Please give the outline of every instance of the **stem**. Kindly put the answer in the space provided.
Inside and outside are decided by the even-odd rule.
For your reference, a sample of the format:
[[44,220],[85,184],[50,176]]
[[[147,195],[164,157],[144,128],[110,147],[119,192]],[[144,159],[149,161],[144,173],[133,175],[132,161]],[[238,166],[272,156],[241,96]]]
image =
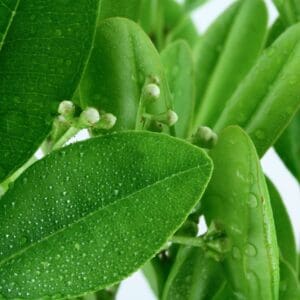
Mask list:
[[52,147],[51,151],[61,148],[64,144],[78,133],[81,129],[73,127],[71,127],[65,132],[66,133],[57,140]]
[[143,91],[142,94],[140,98],[139,105],[136,118],[135,130],[143,130],[144,127],[143,116],[145,110],[145,106],[143,98]]
[[206,249],[206,243],[202,238],[196,237],[198,238],[192,237],[174,236],[173,236],[171,240],[171,242],[178,244],[195,247],[199,247],[203,249]]

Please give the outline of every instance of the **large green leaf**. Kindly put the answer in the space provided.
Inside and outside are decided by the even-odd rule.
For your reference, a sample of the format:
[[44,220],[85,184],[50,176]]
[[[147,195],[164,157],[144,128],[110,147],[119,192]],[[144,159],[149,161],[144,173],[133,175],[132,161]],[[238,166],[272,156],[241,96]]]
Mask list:
[[[267,11],[263,0],[245,0],[230,7],[211,27],[204,36],[197,53],[197,71],[200,78],[196,78],[198,89],[196,101],[200,104],[197,108],[196,126],[203,125],[212,127],[214,125],[225,106],[227,102],[253,65],[256,61],[264,46],[267,30]],[[207,60],[206,52],[212,52]],[[206,77],[205,81],[200,77]]]
[[127,1],[121,0],[102,0],[101,8],[100,19],[103,19],[113,17],[123,17],[131,19],[136,21],[138,20],[140,11],[139,11],[141,4],[141,0],[125,0]]
[[99,0],[79,0],[74,2],[57,0],[33,0],[29,1],[15,0],[7,0],[0,2],[0,89],[0,138],[1,142],[0,149],[0,181],[30,158],[50,131],[52,122],[56,113],[59,101],[71,98],[80,78],[81,73],[89,54],[95,29],[95,25],[99,9]]
[[243,82],[228,102],[222,114],[215,127],[216,132],[227,126],[236,124],[244,128],[250,135],[255,145],[260,156],[262,156],[266,151],[276,140],[280,135],[296,113],[300,105],[300,86],[299,82],[300,74],[300,25],[298,24],[291,27],[275,41],[273,45],[265,51]]
[[179,41],[169,45],[161,54],[162,62],[165,68],[171,93],[173,97],[173,103],[174,109],[179,116],[179,120],[175,126],[176,130],[176,134],[180,137],[184,138],[188,137],[191,131],[194,110],[195,84],[194,70],[192,53],[188,45],[183,41]]
[[208,182],[212,168],[210,160],[202,150],[180,140],[162,134],[127,132],[97,138],[73,145],[53,153],[27,170],[15,183],[13,188],[5,194],[0,203],[0,294],[5,298],[39,299],[43,296],[60,299],[98,290],[116,283],[136,270],[159,251],[182,223],[200,198]]
[[300,137],[299,139],[300,133],[300,111],[295,115],[295,116],[290,124],[283,133],[278,140],[275,145],[276,152],[278,153],[285,164],[295,177],[300,181]]
[[121,18],[112,18],[101,22],[97,29],[94,49],[83,77],[80,86],[80,93],[83,106],[93,106],[97,108],[114,114],[117,118],[117,123],[113,130],[132,129],[135,127],[141,92],[147,78],[156,77],[160,82],[161,95],[159,100],[148,107],[148,111],[160,113],[164,112],[171,106],[170,101],[170,94],[166,78],[161,64],[159,55],[150,40],[137,24],[129,20]]
[[279,249],[280,249],[280,253],[284,260],[289,263],[296,272],[298,269],[298,256],[295,238],[291,222],[287,211],[282,200],[280,195],[276,189],[273,183],[267,178],[267,183],[273,212],[276,230]]
[[181,299],[190,300],[196,300],[211,299],[223,282],[224,280],[220,264],[212,259],[207,257],[202,249],[198,248],[185,247],[180,249],[165,285],[164,291],[162,299],[165,300]]
[[214,163],[214,172],[210,183],[203,199],[204,213],[209,225],[213,220],[219,229],[224,230],[232,245],[232,250],[225,256],[224,265],[228,280],[234,294],[239,295],[241,299],[254,300],[261,299],[278,300],[279,276],[279,260],[274,221],[268,192],[264,176],[253,144],[245,132],[237,126],[231,126],[224,130],[220,135],[218,143],[210,153]]

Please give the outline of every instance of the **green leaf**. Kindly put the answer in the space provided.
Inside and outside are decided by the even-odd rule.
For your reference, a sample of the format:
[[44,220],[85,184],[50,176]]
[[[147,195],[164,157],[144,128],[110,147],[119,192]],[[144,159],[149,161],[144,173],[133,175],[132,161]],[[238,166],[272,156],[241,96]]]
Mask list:
[[99,6],[99,0],[79,0],[75,2],[56,0],[47,0],[43,1],[37,0],[28,1],[16,0],[6,1],[0,3],[0,61],[0,138],[1,142],[0,151],[0,181],[26,162],[46,137],[51,129],[51,125],[58,107],[59,101],[71,98],[76,88],[91,48]]
[[101,110],[114,114],[117,118],[117,123],[113,130],[135,129],[138,108],[140,103],[140,98],[142,89],[147,79],[156,77],[160,82],[161,95],[159,100],[148,106],[148,112],[159,113],[164,112],[171,107],[170,98],[170,93],[159,55],[150,40],[140,27],[130,20],[119,18],[112,18],[101,22],[97,29],[94,48],[80,85],[80,93],[83,106],[93,106]]
[[[200,78],[196,78],[196,82],[198,86],[197,99],[198,102],[196,122],[195,126],[202,125],[212,127],[215,123],[222,112],[227,102],[253,65],[256,61],[264,46],[267,30],[267,11],[263,0],[246,0],[232,6],[220,17],[214,23],[204,36],[197,53],[197,69]],[[213,51],[207,58],[205,53]],[[200,79],[205,76],[207,79]]]
[[277,8],[280,14],[280,15],[284,22],[287,26],[296,23],[300,20],[300,2],[297,0],[273,0],[273,1]]
[[264,176],[253,144],[245,132],[237,126],[231,126],[224,130],[220,135],[218,143],[210,153],[214,163],[214,171],[211,181],[203,198],[204,214],[209,224],[213,221],[219,229],[224,231],[232,245],[231,251],[227,253],[223,262],[228,281],[234,293],[247,300],[268,299],[278,299],[279,277],[279,266],[278,247],[276,239],[275,228],[269,196]]
[[209,158],[202,150],[183,141],[160,134],[150,133],[126,132],[93,139],[67,147],[51,154],[31,167],[15,182],[14,187],[3,196],[0,203],[0,294],[6,299],[40,299],[43,295],[54,299],[75,296],[105,288],[121,280],[139,268],[159,251],[184,221],[200,198],[210,177],[212,166]]
[[280,288],[279,299],[282,300],[299,300],[300,298],[300,285],[297,277],[297,273],[295,271],[286,261],[282,260],[280,262]]
[[209,1],[210,0],[185,0],[184,3],[185,10],[189,12],[193,10],[194,10],[200,6],[205,4],[205,3]]
[[266,44],[266,48],[272,45],[277,38],[285,31],[285,26],[281,18],[277,18],[275,22],[273,24],[269,30]]
[[170,44],[166,49],[162,51],[161,56],[162,62],[164,66],[169,85],[170,90],[173,97],[173,103],[174,109],[178,115],[179,119],[175,127],[177,136],[183,138],[190,136],[194,110],[195,84],[194,69],[192,53],[188,45],[184,41],[180,40],[180,41]]
[[278,245],[280,250],[280,253],[284,260],[290,264],[297,272],[298,268],[298,256],[295,238],[291,222],[288,213],[281,197],[275,187],[273,183],[267,178],[267,183],[273,212],[276,230],[277,236]]
[[206,257],[202,249],[198,248],[182,247],[177,254],[176,260],[172,268],[164,289],[162,300],[168,300],[179,299],[192,300],[211,299],[218,288],[220,288],[224,280],[221,267],[217,262],[210,258]]
[[159,6],[158,5],[158,1],[160,0],[141,0],[140,9],[139,22],[138,22],[143,29],[147,34],[151,34],[156,30],[157,12]]
[[285,164],[295,177],[300,181],[300,141],[299,137],[300,131],[300,111],[295,115],[295,116],[290,124],[283,133],[277,141],[275,145],[275,149]]
[[168,44],[168,43],[182,39],[184,40],[193,48],[196,44],[200,37],[200,36],[194,22],[190,16],[186,16],[169,32],[166,39],[166,43]]
[[262,156],[270,146],[274,144],[277,139],[294,116],[300,106],[300,87],[299,83],[300,73],[300,24],[293,26],[278,38],[271,47],[266,50],[227,104],[222,114],[215,127],[217,132],[229,125],[237,124],[245,129],[251,137],[257,149],[259,155]]
[[122,17],[130,19],[137,21],[139,17],[139,15],[141,4],[141,0],[125,0],[127,1],[121,0],[102,0],[100,18],[102,20],[107,18],[116,17]]

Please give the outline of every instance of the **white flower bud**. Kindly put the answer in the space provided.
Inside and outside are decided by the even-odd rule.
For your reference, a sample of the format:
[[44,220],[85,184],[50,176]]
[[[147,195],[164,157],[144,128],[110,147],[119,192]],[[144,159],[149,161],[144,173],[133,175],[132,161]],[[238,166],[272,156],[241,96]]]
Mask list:
[[167,113],[167,125],[172,126],[176,124],[178,120],[178,116],[176,112],[172,110],[169,110]]
[[160,89],[158,85],[153,83],[149,83],[151,84],[147,84],[144,88],[144,94],[148,100],[148,98],[150,98],[154,100],[157,100],[160,96]]
[[217,142],[218,138],[217,134],[210,128],[205,126],[200,126],[197,131],[195,135],[192,138],[192,143],[197,145],[201,147],[207,148],[211,148],[215,146]]
[[101,119],[99,123],[98,123],[96,127],[100,129],[103,129],[108,130],[114,127],[116,123],[117,119],[114,115],[110,113],[106,113],[106,114],[101,115]]
[[97,109],[96,109],[92,107],[88,107],[81,113],[79,121],[80,121],[80,125],[86,126],[87,127],[92,126],[99,122],[100,120],[100,115]]
[[65,100],[61,102],[58,109],[58,112],[60,115],[68,117],[69,116],[73,116],[73,115],[75,112],[75,106],[73,102],[68,100]]

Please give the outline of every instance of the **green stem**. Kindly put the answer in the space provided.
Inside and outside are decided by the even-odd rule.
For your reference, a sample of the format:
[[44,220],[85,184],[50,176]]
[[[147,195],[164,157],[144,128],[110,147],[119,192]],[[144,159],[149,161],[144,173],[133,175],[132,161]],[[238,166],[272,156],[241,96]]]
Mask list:
[[81,129],[73,127],[71,127],[65,132],[66,133],[57,140],[53,145],[51,151],[56,150],[62,147],[63,147],[64,144],[78,133]]
[[206,243],[202,238],[196,237],[189,237],[177,236],[173,236],[171,240],[172,243],[174,243],[189,246],[195,247],[199,247],[203,249],[206,249]]
[[139,105],[136,118],[135,130],[143,130],[144,128],[143,115],[145,110],[145,106],[143,96],[143,91],[140,99],[139,104]]

